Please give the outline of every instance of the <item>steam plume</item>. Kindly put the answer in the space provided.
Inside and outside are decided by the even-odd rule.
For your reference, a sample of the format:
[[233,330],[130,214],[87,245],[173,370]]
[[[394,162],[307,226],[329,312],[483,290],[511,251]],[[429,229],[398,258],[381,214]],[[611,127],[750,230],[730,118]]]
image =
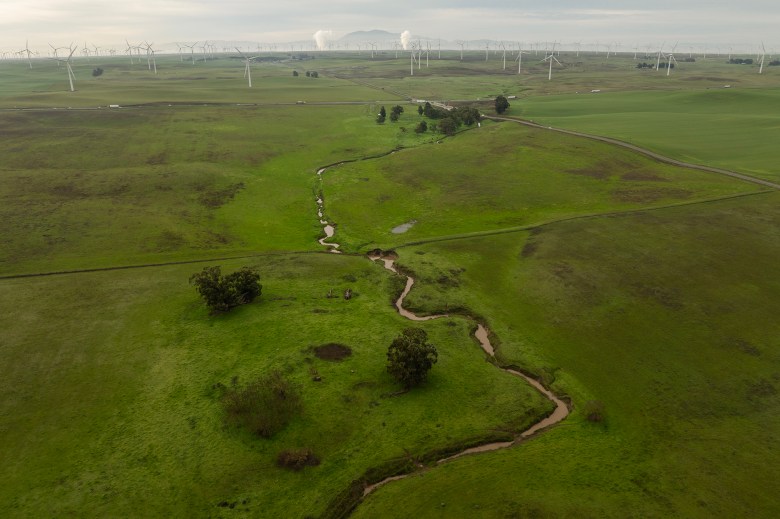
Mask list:
[[317,47],[319,51],[325,50],[326,44],[328,40],[332,38],[332,31],[328,30],[319,30],[313,35],[313,39],[315,40]]
[[412,36],[410,32],[411,31],[405,30],[400,36],[401,44],[404,50],[408,50],[410,41]]

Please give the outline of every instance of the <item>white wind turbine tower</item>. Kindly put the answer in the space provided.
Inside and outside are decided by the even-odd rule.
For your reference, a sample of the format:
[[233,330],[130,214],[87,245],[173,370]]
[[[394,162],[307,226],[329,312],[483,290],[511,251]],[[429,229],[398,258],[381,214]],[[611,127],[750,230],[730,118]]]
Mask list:
[[501,41],[500,47],[502,48],[503,54],[502,53],[503,61],[503,70],[506,70],[506,46],[503,41],[502,43]]
[[463,61],[463,53],[464,47],[466,43],[465,41],[459,41],[455,42],[461,47],[460,60]]
[[669,76],[670,74],[671,69],[673,60],[674,61],[676,65],[677,61],[674,55],[674,51],[676,48],[677,44],[675,44],[672,49],[670,53],[667,55],[668,59],[667,67],[667,71],[666,75]]
[[545,58],[541,61],[549,61],[548,81],[551,80],[552,72],[552,66],[553,60],[562,66],[562,65],[559,60],[555,57],[555,48],[556,44],[554,41],[550,54]]
[[660,61],[662,54],[663,48],[665,44],[665,41],[661,46],[658,52],[656,67],[656,71],[659,71],[660,69]]
[[761,45],[762,49],[762,52],[760,61],[760,65],[759,74],[762,74],[765,59],[765,55],[766,53],[764,44],[763,41]]
[[147,53],[147,59],[148,61],[150,57],[152,63],[154,74],[157,75],[157,72],[155,54],[153,47],[152,49],[153,43],[148,45],[148,42],[146,47]]
[[252,86],[251,74],[251,70],[250,63],[259,56],[249,57],[245,56],[236,46],[236,49],[244,60],[245,66],[244,77],[248,79],[248,85],[250,89]]
[[518,75],[521,74],[522,66],[522,55],[526,52],[521,49],[523,48],[520,48],[518,52],[518,58],[515,60],[518,61]]
[[134,51],[133,45],[132,47],[126,39],[126,41],[127,47],[125,52],[129,54],[131,61],[131,66],[134,62],[133,61],[133,49]]
[[489,43],[486,43],[486,56],[485,60],[486,62],[488,61],[489,51]]
[[63,60],[57,57],[56,56],[56,48],[55,51],[55,57],[51,59],[57,60],[59,65],[59,62],[64,62],[67,70],[70,87],[71,92],[75,91],[74,83],[75,77],[71,67],[71,59],[74,53],[78,49],[75,47],[71,47],[70,52],[67,59]]
[[186,44],[183,44],[184,46],[189,48],[191,51],[191,61],[193,66],[195,65],[194,56],[194,49],[198,42],[196,40],[196,42],[190,45]]
[[29,49],[29,43],[27,39],[25,48],[22,52],[27,54],[27,58],[30,70],[31,68],[32,70],[32,63],[30,58],[31,52]]

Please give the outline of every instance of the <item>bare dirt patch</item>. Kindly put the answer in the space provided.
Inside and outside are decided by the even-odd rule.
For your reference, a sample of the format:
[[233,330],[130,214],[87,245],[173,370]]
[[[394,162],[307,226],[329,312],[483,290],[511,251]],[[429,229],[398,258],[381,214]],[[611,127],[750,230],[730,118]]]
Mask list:
[[233,199],[238,192],[242,190],[245,186],[243,182],[232,185],[220,190],[212,190],[203,192],[199,198],[199,202],[204,206],[208,208],[215,209],[224,205]]
[[668,180],[654,173],[640,170],[635,170],[626,173],[621,176],[621,179],[625,180],[634,181],[660,181],[664,182],[668,181]]
[[315,356],[323,360],[334,361],[340,361],[352,355],[352,349],[345,345],[337,343],[329,343],[316,347],[314,350]]
[[649,202],[653,202],[665,199],[686,199],[691,197],[693,193],[688,190],[676,188],[659,188],[632,188],[618,189],[612,192],[613,198],[620,202],[632,202],[636,203]]

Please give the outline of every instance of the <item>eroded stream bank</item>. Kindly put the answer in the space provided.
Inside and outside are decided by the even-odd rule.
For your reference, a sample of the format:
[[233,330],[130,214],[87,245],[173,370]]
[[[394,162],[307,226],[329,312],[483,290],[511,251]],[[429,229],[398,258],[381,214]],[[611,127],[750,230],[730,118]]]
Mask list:
[[[551,414],[515,436],[512,441],[488,443],[465,449],[453,455],[437,460],[437,465],[467,455],[498,450],[512,446],[548,427],[560,422],[568,416],[569,410],[567,404],[536,380],[516,370],[498,367],[504,371],[512,375],[523,379],[557,406]],[[402,293],[395,302],[395,306],[401,316],[414,321],[426,321],[446,317],[447,314],[424,316],[419,316],[403,308],[403,301],[409,293],[415,281],[411,276],[407,276],[406,284]],[[372,261],[381,261],[386,269],[397,275],[402,275],[394,265],[398,257],[395,253],[376,250],[369,253],[368,258]],[[495,351],[489,339],[489,332],[481,323],[477,323],[477,327],[474,335],[485,353],[491,358],[495,359]],[[411,476],[416,472],[389,477],[376,483],[366,486],[363,490],[363,498],[385,484]],[[423,465],[417,465],[418,470],[425,469]],[[467,319],[472,319],[466,316],[458,316]]]

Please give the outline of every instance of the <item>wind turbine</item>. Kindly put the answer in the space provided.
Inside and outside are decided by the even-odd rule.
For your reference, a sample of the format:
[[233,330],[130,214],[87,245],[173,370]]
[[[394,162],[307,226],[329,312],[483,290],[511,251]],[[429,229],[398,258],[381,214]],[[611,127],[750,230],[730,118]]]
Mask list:
[[668,55],[667,71],[666,75],[669,76],[670,74],[671,69],[672,61],[674,61],[676,65],[677,61],[674,55],[674,51],[676,48],[677,44],[675,44],[672,49],[671,51]]
[[30,57],[31,53],[29,49],[29,43],[27,39],[25,49],[21,52],[26,52],[27,56],[28,64],[29,64],[29,68],[32,69],[32,63]]
[[658,52],[656,67],[656,71],[660,70],[660,61],[663,49],[665,42],[663,42]]
[[466,43],[465,41],[458,41],[456,42],[461,48],[460,60],[463,61],[463,53],[464,47]]
[[248,57],[245,55],[236,47],[236,49],[244,60],[245,66],[244,77],[248,79],[248,85],[250,89],[252,86],[251,73],[251,69],[250,65],[251,61],[255,59],[260,56]]
[[765,58],[766,51],[764,45],[763,41],[761,45],[762,47],[762,52],[760,61],[760,65],[759,74],[762,74]]
[[186,47],[190,48],[191,52],[191,59],[193,67],[195,65],[194,56],[194,48],[197,44],[198,43],[197,41],[191,45],[186,44],[182,44]]
[[515,60],[518,61],[518,75],[521,74],[522,62],[522,55],[526,52],[521,49],[523,48],[520,48],[518,52],[518,58]]
[[59,65],[59,62],[64,62],[67,70],[70,87],[71,92],[75,91],[74,83],[75,77],[71,67],[71,59],[74,53],[78,48],[71,46],[69,55],[67,59],[63,60],[57,57],[56,56],[56,48],[55,51],[55,57],[51,59],[57,60]]
[[125,52],[129,54],[131,61],[131,66],[133,63],[133,51],[134,49],[132,45],[126,40],[127,47]]
[[553,60],[562,66],[562,65],[559,60],[555,57],[555,47],[556,43],[554,41],[550,54],[545,58],[541,61],[549,61],[548,81],[551,80],[552,72],[552,66]]
[[147,56],[147,60],[148,62],[151,57],[151,61],[153,66],[154,74],[157,75],[156,61],[155,57],[155,53],[152,47],[154,43],[150,44],[148,43],[146,44]]

